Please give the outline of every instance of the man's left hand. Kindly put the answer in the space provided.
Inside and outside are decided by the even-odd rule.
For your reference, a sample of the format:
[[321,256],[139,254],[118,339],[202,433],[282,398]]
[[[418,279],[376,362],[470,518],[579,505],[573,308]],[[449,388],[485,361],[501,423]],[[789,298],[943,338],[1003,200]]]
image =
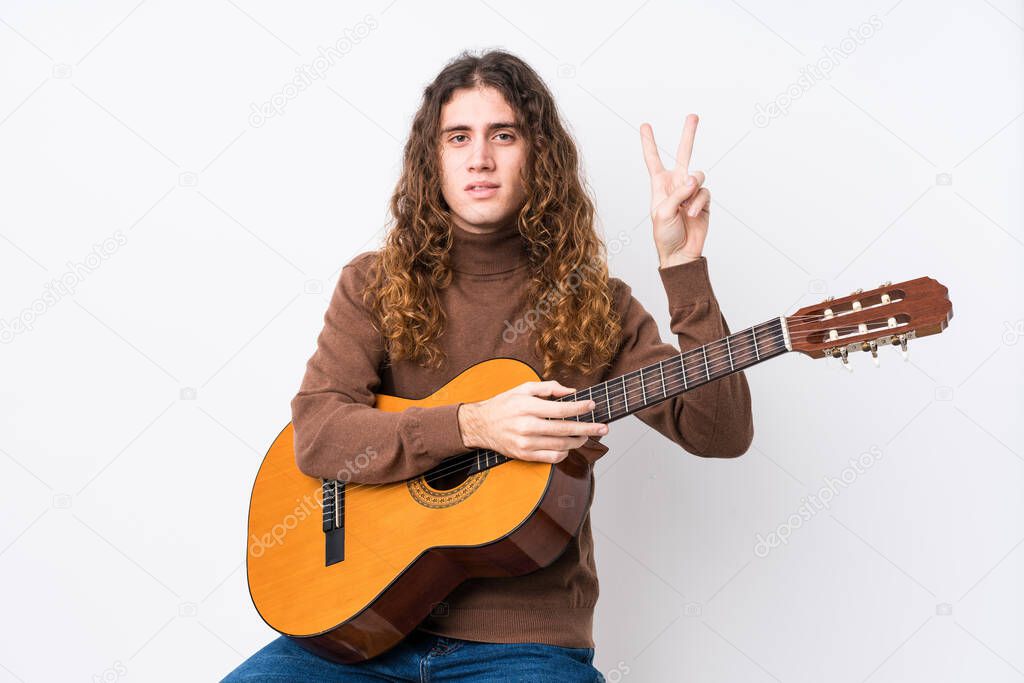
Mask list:
[[710,217],[710,191],[702,186],[706,176],[700,171],[689,172],[689,166],[698,120],[697,114],[689,114],[686,119],[682,136],[677,151],[675,167],[671,170],[664,169],[659,155],[651,126],[645,122],[641,127],[641,136],[645,161],[650,175],[652,192],[651,203],[651,214],[653,233],[661,268],[697,260],[701,256],[708,230]]

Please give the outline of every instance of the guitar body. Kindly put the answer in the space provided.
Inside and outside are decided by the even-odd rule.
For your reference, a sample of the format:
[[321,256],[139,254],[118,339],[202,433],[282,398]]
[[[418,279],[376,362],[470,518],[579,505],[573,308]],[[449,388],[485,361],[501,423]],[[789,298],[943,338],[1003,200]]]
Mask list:
[[[306,476],[296,468],[293,427],[289,423],[274,441],[257,475],[251,497],[248,526],[247,574],[251,597],[258,612],[269,625],[315,653],[338,662],[359,662],[387,651],[405,637],[459,584],[472,577],[504,577],[526,574],[548,565],[560,556],[581,525],[594,490],[590,469],[582,458],[570,457],[555,465],[515,460],[465,476],[455,473],[442,482],[422,476],[407,481],[378,485],[348,483],[344,488],[343,560],[326,561],[321,479]],[[398,413],[411,406],[431,406],[484,400],[522,383],[541,379],[531,367],[515,359],[499,358],[473,365],[427,398],[415,400],[377,394],[375,408]]]

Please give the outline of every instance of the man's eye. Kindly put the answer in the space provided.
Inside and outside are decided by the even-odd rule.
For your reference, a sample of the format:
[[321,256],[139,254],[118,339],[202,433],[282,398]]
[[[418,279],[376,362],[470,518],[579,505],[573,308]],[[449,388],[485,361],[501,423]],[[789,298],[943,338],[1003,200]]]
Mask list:
[[455,142],[457,142],[457,138],[465,138],[466,136],[462,134],[458,134],[454,136],[453,136],[450,141]]
[[500,133],[497,135],[503,136],[507,136],[508,139],[509,137],[509,141],[514,137],[511,133],[503,132],[504,133]]

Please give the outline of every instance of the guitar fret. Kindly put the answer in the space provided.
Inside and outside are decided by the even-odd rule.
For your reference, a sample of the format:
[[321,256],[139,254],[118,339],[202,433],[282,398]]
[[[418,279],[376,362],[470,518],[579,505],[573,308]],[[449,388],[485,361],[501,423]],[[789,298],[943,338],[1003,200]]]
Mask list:
[[629,412],[628,405],[628,393],[626,385],[625,375],[621,376],[621,381],[623,389],[623,394],[625,409],[626,414]]
[[646,393],[644,380],[643,375],[643,369],[640,369],[640,380],[642,395],[642,405],[647,405]]
[[759,355],[758,342],[756,336],[756,328],[752,326],[751,331],[756,361],[760,361]]
[[733,372],[735,369],[732,356],[731,347],[729,337],[726,337],[725,340],[727,350],[727,354],[729,359],[730,368]]
[[705,371],[709,382],[711,378],[710,373],[710,369],[708,365],[706,347],[706,345],[701,347],[703,354],[705,367]]
[[667,388],[665,383],[664,372],[664,363],[659,361],[658,366],[659,370],[662,389],[664,398],[667,398]]

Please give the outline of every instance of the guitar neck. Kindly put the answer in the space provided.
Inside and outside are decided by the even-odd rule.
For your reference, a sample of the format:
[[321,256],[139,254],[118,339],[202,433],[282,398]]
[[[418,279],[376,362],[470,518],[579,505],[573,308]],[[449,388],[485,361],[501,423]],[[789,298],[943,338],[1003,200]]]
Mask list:
[[557,399],[561,401],[594,400],[595,410],[572,418],[580,421],[609,423],[716,380],[787,352],[790,348],[788,330],[782,317],[778,317],[720,339]]
[[[569,418],[581,422],[609,423],[716,380],[792,350],[791,340],[784,318],[778,317],[739,332],[554,400],[563,401],[592,400],[596,403],[593,411]],[[478,449],[451,459],[464,463],[471,474],[509,461],[509,457],[490,450]],[[446,470],[452,465],[447,460],[433,468],[430,472]]]

